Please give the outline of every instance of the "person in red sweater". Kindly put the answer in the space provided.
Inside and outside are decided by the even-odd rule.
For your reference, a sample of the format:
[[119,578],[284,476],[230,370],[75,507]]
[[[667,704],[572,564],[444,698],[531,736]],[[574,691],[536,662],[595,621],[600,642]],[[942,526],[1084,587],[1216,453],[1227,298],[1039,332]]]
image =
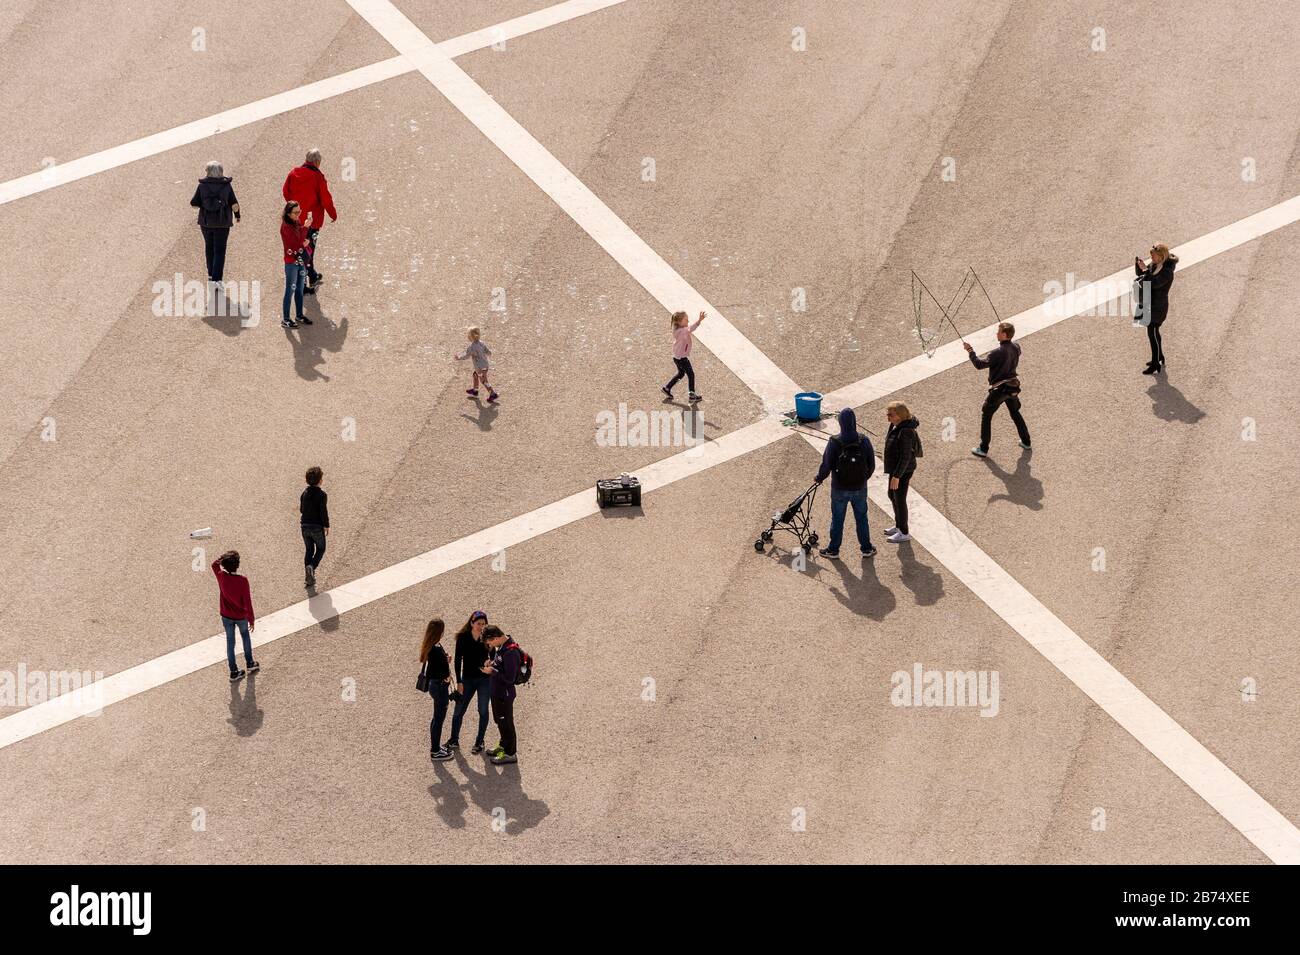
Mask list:
[[314,258],[319,230],[324,226],[324,216],[327,212],[332,222],[337,220],[337,215],[325,176],[320,170],[322,155],[319,149],[313,148],[307,152],[304,164],[292,170],[287,176],[282,189],[283,198],[299,203],[303,211],[302,223],[306,227],[312,255],[306,262],[307,276],[310,282],[305,291],[309,294],[314,294],[323,276],[314,269]]
[[[284,254],[285,284],[281,326],[289,329],[297,327],[298,323],[309,325],[312,321],[303,310],[304,281],[310,252],[307,231],[301,223],[301,208],[297,202],[289,201],[284,208],[280,230]],[[291,300],[295,303],[297,322],[290,318],[289,308]]]
[[255,619],[248,578],[236,573],[240,564],[240,554],[232,549],[218,557],[211,566],[218,583],[220,593],[219,610],[226,637],[227,653],[231,682],[239,681],[246,673],[237,667],[235,653],[235,630],[238,625],[242,638],[244,656],[248,673],[257,672],[261,666],[253,659],[250,632],[255,629]]

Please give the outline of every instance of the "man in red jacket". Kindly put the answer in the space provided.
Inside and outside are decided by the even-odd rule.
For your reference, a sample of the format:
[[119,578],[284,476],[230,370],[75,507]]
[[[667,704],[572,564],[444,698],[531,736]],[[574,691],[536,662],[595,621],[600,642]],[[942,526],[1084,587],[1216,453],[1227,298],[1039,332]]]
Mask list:
[[248,672],[257,672],[261,667],[253,658],[249,631],[255,628],[255,620],[248,578],[237,573],[240,563],[240,554],[232,550],[223,554],[214,561],[211,568],[217,579],[220,593],[219,610],[226,637],[227,653],[231,683],[245,676],[245,671],[237,668],[235,653],[235,628],[239,628],[242,637],[243,651]]
[[308,230],[308,238],[313,254],[313,259],[307,263],[309,285],[304,291],[308,294],[314,294],[323,275],[314,269],[314,255],[319,231],[324,226],[324,216],[327,212],[332,222],[337,220],[337,215],[325,176],[320,170],[322,155],[319,149],[313,147],[306,155],[304,164],[292,170],[286,178],[282,190],[285,200],[298,202],[303,212],[302,223]]

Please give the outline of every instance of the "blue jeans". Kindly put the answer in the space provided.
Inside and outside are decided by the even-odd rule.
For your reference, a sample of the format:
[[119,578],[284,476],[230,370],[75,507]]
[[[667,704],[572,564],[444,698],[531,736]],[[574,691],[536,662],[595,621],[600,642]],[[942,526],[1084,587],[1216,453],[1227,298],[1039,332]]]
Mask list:
[[327,539],[322,526],[313,524],[305,524],[300,527],[305,546],[304,564],[314,569],[318,567],[326,549]]
[[858,541],[861,549],[865,551],[871,548],[868,523],[866,488],[854,490],[831,490],[831,522],[828,549],[833,552],[839,551],[842,540],[847,508],[852,504]]
[[459,742],[459,733],[464,716],[469,706],[470,699],[477,693],[478,725],[476,744],[480,745],[484,743],[488,720],[489,704],[489,690],[490,678],[486,676],[475,678],[467,678],[464,682],[465,689],[461,699],[456,704],[453,714],[449,741]]
[[285,271],[285,291],[283,301],[282,316],[287,320],[290,316],[290,300],[294,301],[296,309],[295,315],[300,317],[303,313],[303,302],[305,275],[305,268],[295,263],[286,263],[284,267]]
[[235,630],[237,625],[242,637],[243,650],[246,665],[251,663],[253,659],[248,622],[244,620],[236,620],[222,615],[221,618],[226,636],[227,655],[230,672],[234,673],[238,671],[235,654]]

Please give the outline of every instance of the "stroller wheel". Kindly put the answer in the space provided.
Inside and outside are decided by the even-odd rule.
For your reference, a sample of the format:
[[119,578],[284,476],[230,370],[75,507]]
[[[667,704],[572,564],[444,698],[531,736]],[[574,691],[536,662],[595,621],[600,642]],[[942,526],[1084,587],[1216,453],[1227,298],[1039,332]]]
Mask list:
[[811,555],[814,547],[814,543],[810,540],[809,542],[804,544],[802,548],[806,556],[807,555]]
[[816,532],[809,535],[808,542],[809,547],[815,547],[819,542],[819,538]]
[[771,530],[761,532],[760,539],[765,543],[770,543],[773,538],[773,534]]
[[754,541],[754,546],[755,550],[761,554],[764,550],[764,542],[761,538]]

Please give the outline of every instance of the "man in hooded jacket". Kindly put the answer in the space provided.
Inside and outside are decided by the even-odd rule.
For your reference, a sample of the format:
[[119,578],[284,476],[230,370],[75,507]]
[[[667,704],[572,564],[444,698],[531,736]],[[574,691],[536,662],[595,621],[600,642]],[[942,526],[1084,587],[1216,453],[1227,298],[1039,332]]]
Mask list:
[[829,544],[819,552],[829,559],[838,559],[847,509],[852,506],[857,535],[862,555],[869,558],[875,556],[877,550],[870,542],[867,508],[867,482],[875,468],[875,454],[869,439],[857,430],[855,412],[850,408],[844,408],[838,415],[840,433],[830,438],[824,451],[821,465],[815,478],[816,484],[821,484],[827,476],[831,476],[831,523]]

